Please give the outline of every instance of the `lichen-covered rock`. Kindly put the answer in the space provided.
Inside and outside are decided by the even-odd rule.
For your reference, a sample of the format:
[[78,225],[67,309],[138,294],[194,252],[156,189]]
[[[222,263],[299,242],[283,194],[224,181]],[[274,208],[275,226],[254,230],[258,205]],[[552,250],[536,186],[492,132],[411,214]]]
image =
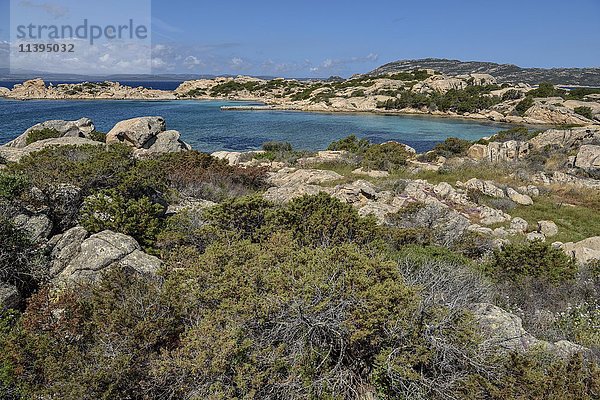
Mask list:
[[161,265],[161,261],[157,258],[144,253],[136,240],[129,236],[107,230],[93,235],[86,239],[82,239],[85,231],[80,227],[75,227],[61,237],[51,255],[51,272],[55,283],[82,282],[95,282],[100,278],[103,272],[111,268],[119,267],[131,272],[146,275],[155,275]]
[[457,186],[462,187],[469,190],[475,190],[480,192],[485,195],[492,197],[499,198],[504,198],[505,194],[503,190],[495,185],[493,181],[487,181],[475,178],[473,178],[464,183],[457,182]]
[[577,154],[574,165],[578,168],[586,169],[600,169],[600,146],[596,145],[582,145]]
[[19,214],[13,218],[13,222],[16,227],[26,232],[33,242],[40,242],[47,238],[51,233],[53,225],[49,218],[44,214],[37,214],[33,215]]
[[14,309],[18,308],[22,300],[20,295],[16,287],[12,285],[6,283],[0,282],[0,311],[10,309]]

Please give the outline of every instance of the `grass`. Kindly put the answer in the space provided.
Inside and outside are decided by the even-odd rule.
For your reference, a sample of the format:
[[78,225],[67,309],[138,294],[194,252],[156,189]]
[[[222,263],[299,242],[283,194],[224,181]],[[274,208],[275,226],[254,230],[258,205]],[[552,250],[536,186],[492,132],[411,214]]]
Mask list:
[[535,229],[539,220],[552,220],[557,224],[559,231],[558,235],[548,239],[551,241],[570,242],[579,241],[589,237],[600,235],[600,213],[597,211],[588,207],[561,203],[558,197],[552,195],[548,197],[539,197],[534,199],[534,204],[530,206],[518,206],[510,212],[513,217],[520,217],[526,220],[530,224],[530,229]]

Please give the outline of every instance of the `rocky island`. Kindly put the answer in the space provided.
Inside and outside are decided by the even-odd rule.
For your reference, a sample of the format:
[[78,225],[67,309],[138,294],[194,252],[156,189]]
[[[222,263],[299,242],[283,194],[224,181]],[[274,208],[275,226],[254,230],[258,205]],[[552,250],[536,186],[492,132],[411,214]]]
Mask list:
[[[318,152],[295,151],[288,143],[268,142],[261,151],[200,153],[181,140],[163,117],[149,116],[119,122],[106,134],[97,131],[91,119],[45,121],[0,148],[0,305],[3,310],[0,333],[2,374],[0,393],[26,393],[38,398],[97,396],[149,398],[230,398],[251,393],[278,393],[287,398],[322,397],[334,391],[343,398],[404,398],[416,393],[427,398],[518,398],[549,389],[583,399],[594,399],[598,386],[600,263],[600,126],[568,107],[593,101],[531,96],[531,86],[492,89],[485,98],[520,97],[495,104],[505,111],[529,98],[534,104],[520,117],[496,112],[511,121],[541,121],[541,115],[587,126],[540,129],[517,127],[475,142],[451,138],[422,154],[399,142],[376,144],[350,136]],[[409,81],[390,77],[339,83],[302,83],[290,94],[291,81],[263,81],[245,78],[185,82],[170,97],[207,98],[214,96],[261,99],[274,107],[305,107],[312,110],[394,107],[403,98],[378,92],[404,90]],[[411,85],[410,93],[421,96],[495,85],[488,76],[453,77],[421,72],[423,79]],[[61,95],[66,87],[45,88],[38,84],[38,96]],[[18,98],[31,83],[7,93]],[[539,379],[524,382],[523,374],[533,374]]]
[[316,81],[303,81],[291,79],[275,79],[267,80],[244,76],[184,81],[175,91],[155,90],[141,87],[133,88],[114,82],[63,84],[50,86],[40,79],[30,80],[16,86],[12,89],[0,88],[0,96],[15,99],[131,99],[158,100],[192,99],[207,100],[221,99],[258,101],[265,104],[268,109],[322,112],[360,112],[394,114],[423,114],[474,119],[515,124],[554,125],[586,125],[600,123],[600,89],[580,87],[566,90],[549,83],[532,86],[526,83],[500,83],[491,74],[473,73],[461,75],[447,75],[431,69],[414,69],[376,74],[358,75],[346,80]]

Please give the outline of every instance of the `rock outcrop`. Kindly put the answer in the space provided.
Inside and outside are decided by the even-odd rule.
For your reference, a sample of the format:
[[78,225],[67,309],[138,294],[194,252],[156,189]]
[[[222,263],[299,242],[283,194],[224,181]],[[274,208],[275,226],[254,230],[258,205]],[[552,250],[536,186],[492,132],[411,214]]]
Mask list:
[[512,141],[500,142],[491,142],[487,144],[475,144],[468,149],[467,156],[470,158],[478,161],[501,162],[510,162],[522,159],[528,155],[531,149],[531,145],[526,142],[511,140]]
[[575,243],[571,242],[565,243],[560,247],[566,254],[572,257],[580,264],[586,264],[594,260],[600,260],[600,236],[596,236],[585,239]]
[[118,267],[134,273],[145,275],[155,275],[161,265],[160,260],[143,252],[139,244],[132,238],[126,235],[106,230],[86,238],[87,232],[81,227],[77,226],[69,230],[57,238],[53,238],[54,247],[51,253],[50,273],[55,283],[82,282],[95,282],[101,277],[102,273],[108,269]]
[[576,159],[574,165],[578,168],[589,170],[594,169],[600,169],[600,145],[582,145],[577,154]]
[[191,150],[190,146],[181,140],[179,132],[172,130],[167,131],[164,118],[160,117],[140,117],[118,122],[107,134],[106,139],[106,144],[117,143],[122,143],[130,146],[135,149],[134,154],[138,156],[142,156],[154,153],[165,153]]
[[106,144],[94,140],[80,137],[62,137],[58,138],[53,138],[36,141],[25,147],[21,148],[8,147],[0,146],[0,156],[10,162],[18,162],[23,157],[31,153],[55,146],[67,146],[65,145],[80,146],[88,145],[97,146],[103,146]]
[[600,142],[600,127],[596,126],[589,126],[587,127],[575,128],[563,130],[555,129],[550,129],[543,132],[528,141],[533,148],[543,148],[547,146],[555,146],[561,148],[567,148],[572,149],[577,148],[585,144],[592,144],[596,142]]
[[94,131],[95,127],[92,121],[87,118],[82,118],[76,121],[52,120],[39,123],[29,128],[22,134],[15,139],[5,144],[6,147],[20,148],[24,148],[28,145],[27,141],[29,134],[33,131],[48,129],[57,131],[61,137],[73,137],[90,138],[90,133]]

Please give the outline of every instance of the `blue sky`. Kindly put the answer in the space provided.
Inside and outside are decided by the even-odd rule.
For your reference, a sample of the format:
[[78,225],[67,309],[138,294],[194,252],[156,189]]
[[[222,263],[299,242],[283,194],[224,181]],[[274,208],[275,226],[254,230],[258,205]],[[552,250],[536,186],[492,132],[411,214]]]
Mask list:
[[[246,74],[303,77],[339,75],[346,76],[367,71],[392,60],[432,57],[511,63],[527,67],[600,67],[600,0],[521,0],[407,1],[373,0],[369,1],[313,0],[294,1],[254,0],[209,1],[205,0],[154,0],[152,6],[153,72],[158,73]],[[9,41],[6,18],[0,15],[0,40]],[[31,3],[44,4],[60,3],[60,0],[26,0]],[[4,9],[10,0],[0,0],[0,10]]]

